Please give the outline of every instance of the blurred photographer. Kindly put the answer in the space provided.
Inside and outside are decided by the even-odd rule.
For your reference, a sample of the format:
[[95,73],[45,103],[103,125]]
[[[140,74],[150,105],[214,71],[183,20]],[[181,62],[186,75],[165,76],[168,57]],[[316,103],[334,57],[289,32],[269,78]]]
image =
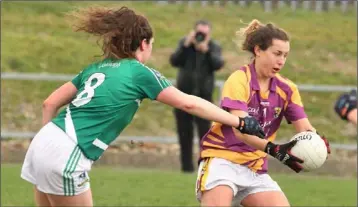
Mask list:
[[[216,42],[211,39],[211,25],[208,21],[200,20],[195,23],[194,28],[188,35],[180,40],[177,48],[174,53],[170,56],[170,63],[179,69],[177,79],[177,85],[178,89],[186,93],[198,96],[211,102],[214,88],[214,72],[220,69],[225,64],[222,58],[221,47]],[[193,148],[194,128],[193,123],[196,124],[199,138],[203,137],[210,127],[210,122],[191,115],[181,110],[174,110],[177,130],[181,152],[181,157],[182,171],[187,172],[194,172],[193,159]]]

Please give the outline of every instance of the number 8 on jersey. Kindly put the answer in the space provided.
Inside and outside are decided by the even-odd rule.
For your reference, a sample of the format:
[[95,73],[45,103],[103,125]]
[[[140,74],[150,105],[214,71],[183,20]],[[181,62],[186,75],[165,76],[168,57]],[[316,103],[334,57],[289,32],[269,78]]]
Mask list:
[[[94,95],[94,90],[103,83],[105,79],[105,75],[102,73],[93,73],[85,83],[85,86],[83,91],[77,95],[75,99],[72,102],[73,105],[77,107],[84,105],[90,102],[92,98]],[[93,80],[96,80],[96,82],[92,87],[91,84]],[[84,95],[87,94],[86,96]]]

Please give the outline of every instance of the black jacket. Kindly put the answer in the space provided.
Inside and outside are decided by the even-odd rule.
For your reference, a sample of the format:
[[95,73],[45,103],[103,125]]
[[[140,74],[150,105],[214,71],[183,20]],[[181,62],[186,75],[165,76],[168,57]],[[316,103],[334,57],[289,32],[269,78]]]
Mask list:
[[214,72],[220,69],[224,64],[224,62],[222,58],[221,47],[216,43],[212,40],[210,40],[209,45],[209,49],[207,53],[203,53],[199,51],[197,51],[193,45],[189,46],[188,48],[184,47],[185,38],[182,38],[179,42],[179,44],[176,50],[170,57],[170,62],[172,66],[179,68],[177,79],[177,88],[182,91],[186,93],[196,95],[211,101],[214,85]]

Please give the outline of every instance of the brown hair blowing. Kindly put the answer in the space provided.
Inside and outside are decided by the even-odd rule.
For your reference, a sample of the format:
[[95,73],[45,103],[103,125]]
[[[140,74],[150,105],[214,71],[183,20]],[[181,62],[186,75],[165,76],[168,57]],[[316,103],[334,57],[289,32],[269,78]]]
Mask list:
[[273,39],[276,39],[285,41],[289,41],[289,37],[287,33],[282,29],[277,27],[271,23],[265,25],[263,24],[259,21],[255,19],[249,23],[247,27],[241,28],[237,33],[240,39],[244,39],[245,40],[239,42],[241,42],[241,49],[245,51],[247,51],[255,55],[255,51],[254,50],[255,46],[259,46],[260,49],[265,51],[268,47],[269,48],[272,44]]
[[136,14],[134,11],[126,7],[122,7],[118,9],[114,9],[102,7],[91,7],[80,9],[69,14],[75,31],[83,31],[98,37],[102,44],[103,58],[116,59],[135,58],[135,52],[138,48],[144,39],[149,44],[153,34],[152,29],[148,21],[144,16]]

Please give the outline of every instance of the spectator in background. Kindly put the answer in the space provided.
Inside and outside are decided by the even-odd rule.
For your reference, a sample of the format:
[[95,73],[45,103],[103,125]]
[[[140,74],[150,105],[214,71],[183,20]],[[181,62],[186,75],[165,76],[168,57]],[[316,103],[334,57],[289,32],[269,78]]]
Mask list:
[[352,123],[357,124],[357,92],[355,88],[348,93],[345,93],[340,96],[337,100],[334,108],[336,112],[341,118],[342,119],[348,121]]
[[[211,25],[208,21],[200,20],[195,23],[194,28],[188,35],[180,40],[177,49],[170,57],[170,61],[171,65],[178,68],[177,85],[178,89],[186,93],[198,96],[208,101],[212,102],[212,97],[214,86],[214,72],[220,69],[225,64],[222,58],[221,47],[216,42],[211,39]],[[193,145],[194,133],[193,122],[196,122],[199,138],[203,137],[210,127],[210,121],[199,118],[178,109],[174,111],[176,119],[176,124],[180,147],[181,157],[182,171],[187,172],[194,172],[193,159]]]

